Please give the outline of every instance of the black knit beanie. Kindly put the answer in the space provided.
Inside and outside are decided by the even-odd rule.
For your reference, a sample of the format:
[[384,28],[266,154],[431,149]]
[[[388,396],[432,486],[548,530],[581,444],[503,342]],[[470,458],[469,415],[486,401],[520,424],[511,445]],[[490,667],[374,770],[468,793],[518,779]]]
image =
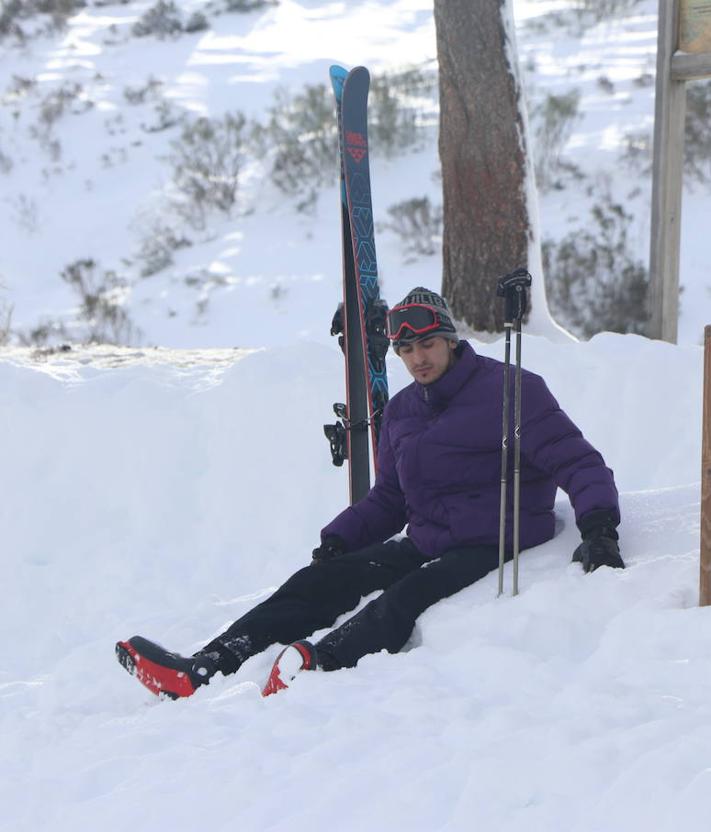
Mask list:
[[397,353],[400,346],[435,336],[441,336],[454,341],[459,341],[453,321],[452,314],[446,301],[443,297],[431,290],[424,287],[415,287],[407,295],[397,306],[405,306],[411,304],[421,304],[430,306],[437,310],[440,320],[440,325],[437,329],[431,330],[424,334],[415,334],[408,330],[404,331],[403,336],[393,342],[393,347]]

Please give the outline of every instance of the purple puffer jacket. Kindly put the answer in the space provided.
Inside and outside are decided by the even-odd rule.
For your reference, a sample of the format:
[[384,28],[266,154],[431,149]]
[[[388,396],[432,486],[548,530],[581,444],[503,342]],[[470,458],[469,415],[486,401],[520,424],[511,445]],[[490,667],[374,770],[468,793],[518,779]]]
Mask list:
[[[394,396],[385,409],[379,447],[379,467],[375,483],[366,497],[337,516],[320,534],[340,536],[350,551],[390,538],[408,524],[407,535],[423,553],[435,558],[455,546],[485,544],[498,545],[500,500],[503,379],[503,362],[477,355],[468,342],[462,341],[457,348],[458,362],[439,379],[428,386],[414,382]],[[521,478],[520,549],[541,544],[554,536],[554,500],[558,486],[569,495],[578,523],[589,511],[611,510],[619,523],[618,495],[612,471],[559,406],[541,377],[525,370],[522,374]],[[512,548],[512,474],[510,470],[507,516],[507,548]],[[512,402],[514,372],[511,376]]]

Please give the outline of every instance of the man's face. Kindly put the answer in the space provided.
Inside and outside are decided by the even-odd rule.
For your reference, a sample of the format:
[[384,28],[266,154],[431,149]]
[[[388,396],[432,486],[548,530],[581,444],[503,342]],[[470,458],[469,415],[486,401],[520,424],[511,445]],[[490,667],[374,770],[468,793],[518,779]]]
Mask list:
[[401,345],[399,352],[399,356],[405,364],[407,369],[416,381],[422,384],[430,384],[440,378],[454,362],[454,351],[457,343],[441,336],[433,336],[411,344]]

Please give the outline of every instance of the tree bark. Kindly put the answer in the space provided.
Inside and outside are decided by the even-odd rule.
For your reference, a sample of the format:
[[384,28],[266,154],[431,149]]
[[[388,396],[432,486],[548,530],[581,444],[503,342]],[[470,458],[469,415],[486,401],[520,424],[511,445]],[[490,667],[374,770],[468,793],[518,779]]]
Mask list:
[[442,168],[444,221],[443,238],[443,293],[449,301],[454,315],[478,332],[503,330],[503,304],[495,298],[496,279],[518,267],[528,267],[530,228],[528,209],[526,150],[521,91],[516,67],[511,63],[515,54],[504,21],[508,0],[434,0],[439,66],[440,107],[439,150]]

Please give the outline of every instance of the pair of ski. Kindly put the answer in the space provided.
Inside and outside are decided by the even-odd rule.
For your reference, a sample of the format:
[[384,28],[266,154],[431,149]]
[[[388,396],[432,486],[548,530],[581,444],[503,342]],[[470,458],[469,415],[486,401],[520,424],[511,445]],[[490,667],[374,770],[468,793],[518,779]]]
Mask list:
[[339,140],[343,261],[343,299],[332,321],[331,334],[337,335],[345,356],[347,402],[333,405],[338,422],[323,427],[331,447],[333,463],[339,467],[348,459],[350,502],[355,503],[368,493],[370,485],[369,433],[372,446],[374,467],[377,472],[377,451],[382,410],[389,399],[385,359],[389,344],[385,329],[387,308],[379,293],[370,179],[367,122],[367,105],[370,77],[367,68],[358,67],[349,72],[336,64],[330,68],[330,78],[336,102]]

